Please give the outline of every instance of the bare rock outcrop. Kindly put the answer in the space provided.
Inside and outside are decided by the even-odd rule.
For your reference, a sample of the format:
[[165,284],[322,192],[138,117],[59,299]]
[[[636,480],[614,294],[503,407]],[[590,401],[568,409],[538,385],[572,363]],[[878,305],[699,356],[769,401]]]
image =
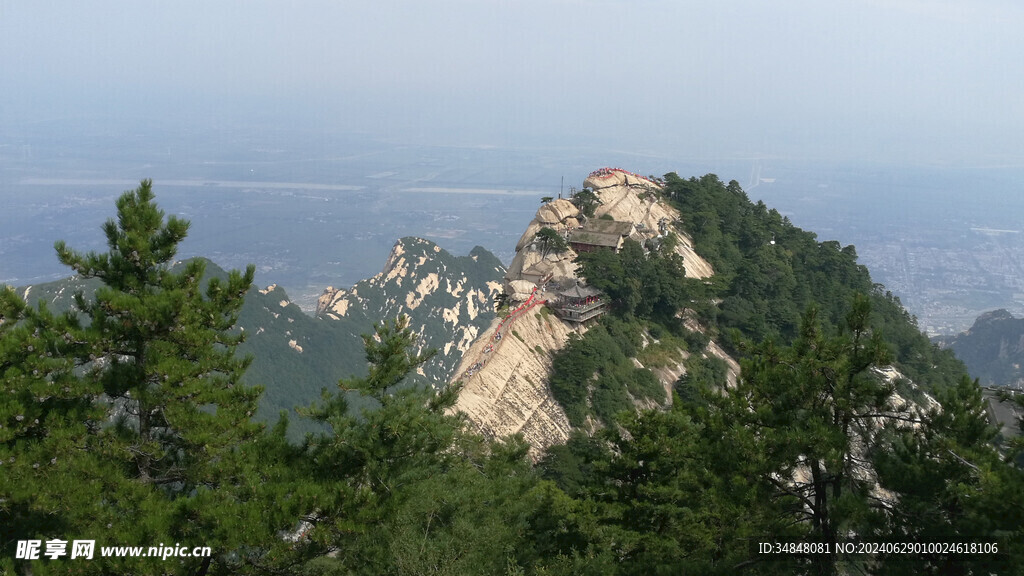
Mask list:
[[577,216],[579,211],[575,205],[569,200],[560,198],[546,203],[539,209],[534,220],[543,225],[558,225],[564,222],[568,218]]
[[567,441],[571,428],[565,412],[553,397],[547,384],[551,363],[551,353],[562,348],[573,330],[568,324],[534,308],[510,325],[504,326],[501,339],[496,344],[492,338],[502,321],[496,319],[464,356],[458,373],[464,384],[456,408],[467,415],[478,430],[491,437],[503,437],[520,433],[531,446],[531,455],[536,458],[549,446]]
[[[595,216],[599,218],[607,214],[619,221],[627,221],[637,223],[639,228],[657,231],[661,222],[674,222],[683,218],[676,209],[658,200],[655,192],[661,185],[649,179],[614,169],[606,169],[593,172],[584,182],[584,186],[593,190],[601,200],[601,205],[596,208]],[[687,277],[704,278],[711,276],[714,272],[710,264],[694,251],[692,240],[687,235],[677,232],[679,240],[675,250],[683,257]]]
[[[487,435],[498,437],[519,433],[530,443],[532,455],[536,457],[547,447],[567,440],[571,429],[564,411],[551,394],[548,383],[552,354],[563,347],[572,333],[585,333],[586,325],[562,320],[542,308],[543,302],[553,296],[551,288],[577,282],[576,254],[571,248],[561,252],[551,250],[536,239],[541,228],[550,228],[567,239],[583,225],[598,226],[609,218],[617,222],[614,234],[620,233],[641,243],[663,236],[680,216],[678,212],[659,200],[660,182],[621,171],[593,172],[583,185],[594,190],[601,202],[590,224],[571,201],[559,198],[542,205],[516,245],[516,255],[505,273],[503,290],[511,303],[512,315],[504,320],[497,319],[469,347],[454,378],[464,383],[455,409],[464,413],[476,428]],[[712,267],[694,252],[690,239],[677,231],[676,251],[683,257],[687,277],[703,278],[713,274]],[[668,388],[683,370],[681,364],[659,375]]]
[[474,249],[469,256],[455,257],[428,240],[409,237],[397,241],[380,273],[347,289],[326,288],[318,300],[316,315],[322,319],[351,323],[355,334],[372,332],[374,322],[403,315],[410,317],[411,328],[421,336],[420,349],[436,348],[438,352],[428,372],[441,379],[436,382],[447,382],[470,345],[494,318],[494,299],[503,290],[499,280],[505,271],[496,257],[481,248]]

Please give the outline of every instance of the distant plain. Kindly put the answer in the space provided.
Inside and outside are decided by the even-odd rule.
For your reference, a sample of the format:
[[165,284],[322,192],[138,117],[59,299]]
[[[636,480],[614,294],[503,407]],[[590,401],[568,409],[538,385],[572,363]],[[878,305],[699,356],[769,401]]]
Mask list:
[[151,177],[162,209],[193,221],[181,256],[205,255],[227,268],[256,264],[259,284],[279,283],[308,312],[325,286],[346,287],[379,271],[396,239],[409,234],[430,239],[459,256],[480,244],[508,263],[519,237],[543,197],[567,193],[597,167],[619,166],[644,175],[675,171],[685,177],[713,172],[726,181],[736,179],[754,200],[761,199],[822,239],[854,244],[875,280],[895,292],[931,334],[965,330],[977,314],[997,307],[1024,314],[1024,196],[1020,190],[1024,167],[960,167],[822,163],[808,159],[763,157],[714,159],[675,158],[669,153],[562,146],[520,148],[488,145],[434,146],[395,141],[363,133],[332,134],[314,130],[253,125],[189,127],[166,125],[112,126],[96,119],[28,123],[0,134],[0,282],[21,285],[57,279],[69,273],[54,258],[52,244],[61,238],[77,249],[103,249],[100,225],[113,214],[117,195]]

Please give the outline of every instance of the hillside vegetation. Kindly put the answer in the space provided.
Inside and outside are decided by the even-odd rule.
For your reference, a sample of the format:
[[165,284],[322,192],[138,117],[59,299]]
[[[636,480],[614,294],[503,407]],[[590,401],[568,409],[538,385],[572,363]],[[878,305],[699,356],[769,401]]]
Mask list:
[[[283,411],[292,417],[289,435],[295,442],[317,427],[306,419],[296,419],[296,407],[304,407],[320,398],[322,390],[343,377],[364,374],[362,334],[373,332],[375,322],[404,315],[415,321],[421,349],[436,348],[443,350],[423,366],[422,381],[434,383],[447,381],[461,357],[457,333],[462,332],[461,340],[475,334],[494,317],[490,290],[503,271],[497,258],[482,248],[475,248],[469,256],[455,257],[429,241],[413,238],[398,239],[392,252],[406,255],[389,263],[388,272],[358,283],[348,291],[330,291],[336,309],[344,301],[347,314],[337,315],[330,309],[313,318],[293,303],[284,288],[276,285],[248,288],[235,328],[245,333],[245,339],[238,347],[238,353],[253,359],[241,380],[248,385],[262,387],[257,416],[260,421],[274,423]],[[103,285],[98,279],[73,276],[59,281],[19,288],[19,293],[33,306],[43,302],[54,312],[73,310],[75,294],[81,292],[88,300]],[[205,282],[213,278],[226,279],[228,273],[209,260],[197,259],[203,266]],[[437,288],[423,295],[416,289],[431,279]],[[421,297],[414,308],[405,303],[410,293]],[[171,269],[177,271],[190,264],[191,260],[174,264]],[[349,399],[358,404],[358,397]]]
[[991,386],[1006,386],[1020,388],[1024,385],[1024,320],[1016,318],[1006,310],[1001,309],[986,313],[978,317],[968,331],[954,336],[937,337],[933,339],[940,345],[953,351],[965,364],[972,375],[980,380],[982,385]]
[[669,173],[664,194],[685,216],[680,225],[693,238],[697,251],[715,266],[716,271],[710,296],[721,301],[718,306],[698,309],[702,319],[712,326],[730,352],[740,347],[738,336],[754,342],[769,338],[788,343],[797,336],[801,317],[812,305],[827,326],[841,326],[855,294],[864,294],[870,299],[872,311],[871,327],[880,333],[893,352],[893,361],[903,374],[926,390],[937,391],[955,386],[965,371],[963,365],[950,353],[932,345],[896,297],[871,280],[868,270],[858,263],[854,245],[842,246],[837,241],[818,241],[816,234],[801,229],[762,202],[752,203],[735,180],[725,185],[714,175],[685,179]]
[[[684,278],[681,261],[668,249],[647,253],[628,242],[620,253],[593,253],[578,260],[584,275],[613,298],[613,312],[555,357],[551,386],[576,422],[591,422],[533,463],[521,438],[487,440],[470,431],[463,416],[453,412],[460,385],[433,387],[410,378],[434,359],[406,319],[384,318],[360,340],[365,358],[340,381],[302,383],[329,388],[319,401],[271,428],[252,422],[261,390],[240,384],[247,366],[239,348],[253,330],[237,331],[243,297],[251,298],[252,269],[205,282],[203,261],[172,269],[173,256],[189,225],[158,210],[149,182],[123,195],[105,229],[108,251],[83,255],[58,242],[58,254],[76,273],[100,283],[94,302],[81,297],[67,313],[25,304],[19,292],[0,290],[0,572],[19,574],[607,574],[1011,574],[1024,564],[1024,473],[1011,463],[1022,446],[995,451],[977,386],[950,355],[930,345],[894,297],[873,285],[852,248],[818,240],[713,175],[685,180],[670,174],[661,193],[681,209],[683,229],[716,271],[711,278]],[[85,538],[101,546],[210,546],[212,555],[158,558],[25,558],[26,543]],[[632,358],[656,365],[676,350],[688,351],[687,374],[673,386],[671,406],[634,408],[667,393]],[[740,360],[742,374],[727,386],[723,363],[706,354],[712,337]],[[309,420],[311,431],[299,443],[286,441],[296,419]],[[288,302],[262,309],[285,327]],[[683,321],[700,322],[706,334],[685,328]]]

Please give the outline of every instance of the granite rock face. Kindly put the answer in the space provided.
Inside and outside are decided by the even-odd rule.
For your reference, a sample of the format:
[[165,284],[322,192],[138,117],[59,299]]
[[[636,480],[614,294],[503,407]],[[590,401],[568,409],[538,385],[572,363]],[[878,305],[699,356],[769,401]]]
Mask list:
[[464,358],[457,375],[464,385],[456,406],[479,431],[490,437],[504,437],[519,433],[529,443],[534,457],[548,447],[568,440],[571,427],[564,411],[552,396],[547,382],[551,367],[551,354],[562,348],[574,329],[551,314],[542,314],[536,306],[511,323],[503,324],[501,338],[495,342],[494,337],[502,321],[497,319],[472,345]]
[[[495,319],[490,326],[479,334],[465,355],[453,380],[461,380],[464,386],[456,406],[478,430],[493,438],[522,433],[536,458],[546,447],[567,441],[571,428],[564,411],[554,399],[547,384],[553,354],[564,346],[572,333],[584,334],[587,325],[563,321],[544,307],[544,302],[552,297],[554,287],[578,282],[575,252],[571,249],[558,253],[543,248],[535,238],[541,228],[551,228],[567,239],[582,226],[597,226],[609,218],[632,226],[620,226],[629,232],[624,236],[642,243],[655,238],[681,217],[678,212],[658,199],[659,182],[612,170],[609,174],[593,173],[583,184],[596,192],[601,202],[589,223],[572,202],[565,199],[552,200],[541,207],[516,245],[516,255],[504,275],[502,288],[510,303],[510,316],[504,319]],[[683,257],[688,277],[704,278],[713,274],[713,268],[693,251],[691,240],[678,232],[676,251]],[[669,386],[682,371],[681,363],[677,368],[655,373]]]
[[456,257],[426,239],[407,237],[397,241],[380,273],[347,289],[328,287],[319,298],[316,314],[318,318],[351,324],[353,333],[369,333],[376,322],[405,315],[409,317],[411,328],[420,335],[419,349],[435,348],[438,355],[428,364],[425,375],[438,385],[447,382],[470,345],[494,318],[494,302],[501,289],[500,281],[505,270],[497,258],[482,248],[475,248],[468,256]]
[[[669,205],[658,200],[650,191],[660,186],[650,180],[621,171],[597,171],[584,180],[584,186],[592,189],[599,197],[602,203],[595,211],[595,217],[599,218],[608,214],[615,220],[633,222],[640,228],[647,230],[658,230],[660,222],[674,222],[686,217]],[[710,264],[694,252],[692,240],[685,235],[677,232],[680,240],[675,249],[683,258],[687,277],[696,278],[705,278],[713,275],[714,271]]]

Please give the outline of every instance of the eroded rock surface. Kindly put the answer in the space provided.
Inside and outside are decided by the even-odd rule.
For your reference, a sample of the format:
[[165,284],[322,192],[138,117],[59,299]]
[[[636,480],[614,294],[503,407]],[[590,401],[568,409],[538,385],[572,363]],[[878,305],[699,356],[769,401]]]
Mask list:
[[[465,384],[455,409],[463,412],[477,429],[488,435],[499,437],[519,433],[529,442],[535,457],[547,447],[567,440],[571,429],[564,411],[551,394],[548,384],[552,355],[564,346],[570,334],[585,332],[587,325],[563,321],[538,303],[551,298],[554,286],[577,282],[576,253],[571,249],[558,253],[544,248],[535,236],[543,228],[550,228],[567,239],[587,220],[570,200],[559,199],[543,204],[517,243],[515,257],[505,273],[503,289],[511,304],[512,319],[497,319],[479,335],[464,357],[454,378]],[[595,172],[583,184],[595,191],[602,202],[591,222],[605,215],[616,221],[629,223],[628,237],[642,243],[667,231],[680,216],[678,212],[658,199],[659,182],[619,171]],[[694,252],[690,239],[677,232],[679,239],[675,250],[683,257],[688,277],[704,278],[713,274],[712,267]],[[683,370],[681,365],[658,374],[668,388]],[[524,314],[514,312],[524,307],[530,307]],[[500,340],[495,340],[495,334],[501,332]]]
[[432,242],[418,238],[406,237],[395,243],[382,272],[347,289],[328,287],[319,298],[316,315],[321,318],[352,323],[357,334],[371,332],[374,322],[408,315],[412,329],[420,335],[420,350],[433,348],[439,351],[426,373],[437,383],[447,382],[470,345],[494,318],[494,302],[501,289],[500,281],[505,271],[499,260],[483,248],[475,248],[469,256],[455,257]]

